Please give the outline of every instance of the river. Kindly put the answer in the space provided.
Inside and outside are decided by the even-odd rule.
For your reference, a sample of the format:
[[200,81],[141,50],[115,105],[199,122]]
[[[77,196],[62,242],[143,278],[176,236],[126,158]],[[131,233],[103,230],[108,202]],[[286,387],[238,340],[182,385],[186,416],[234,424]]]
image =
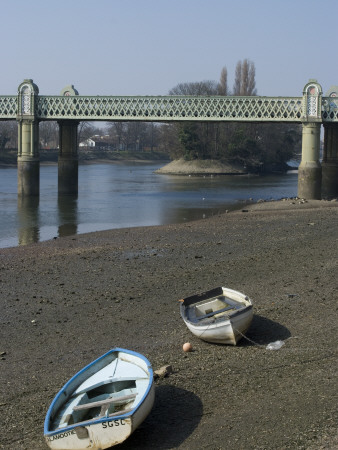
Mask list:
[[176,223],[206,218],[241,206],[249,200],[276,200],[297,195],[297,171],[291,171],[283,175],[251,176],[213,176],[199,177],[160,175],[153,172],[164,163],[136,163],[127,162],[118,164],[104,163],[79,166],[79,191],[77,197],[69,196],[59,197],[57,193],[57,165],[40,165],[40,197],[19,199],[17,195],[17,169],[13,167],[0,167],[0,248],[27,244],[64,236],[108,229]]

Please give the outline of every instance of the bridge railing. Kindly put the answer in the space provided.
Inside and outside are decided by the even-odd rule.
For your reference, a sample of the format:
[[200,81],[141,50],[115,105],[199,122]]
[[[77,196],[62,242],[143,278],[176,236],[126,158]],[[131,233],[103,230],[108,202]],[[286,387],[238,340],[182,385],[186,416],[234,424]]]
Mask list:
[[18,96],[0,96],[0,120],[13,119],[15,119],[17,115],[18,103]]
[[134,120],[161,121],[185,121],[245,121],[249,122],[256,121],[279,121],[300,122],[302,114],[302,97],[246,97],[178,96],[112,97],[71,96],[67,97],[53,96],[39,96],[37,102],[37,118],[44,120],[75,119],[80,120],[99,120],[122,121]]
[[338,98],[336,97],[323,97],[322,100],[322,118],[323,122],[338,122]]
[[[304,102],[303,97],[264,97],[254,96],[250,97],[192,96],[112,96],[108,97],[90,96],[36,96],[35,103],[35,117],[39,120],[60,120],[64,119],[114,121],[157,121],[161,122],[176,121],[228,121],[257,122],[302,122],[304,118]],[[12,120],[17,118],[18,108],[18,96],[0,96],[0,120]],[[338,97],[322,97],[322,122],[338,122]]]

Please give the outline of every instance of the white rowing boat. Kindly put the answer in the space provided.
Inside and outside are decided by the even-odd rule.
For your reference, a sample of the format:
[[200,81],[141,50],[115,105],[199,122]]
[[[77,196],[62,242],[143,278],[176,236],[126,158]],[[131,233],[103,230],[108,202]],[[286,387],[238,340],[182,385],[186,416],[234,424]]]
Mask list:
[[52,449],[105,449],[122,442],[140,425],[149,413],[153,405],[154,397],[153,371],[149,362],[144,356],[135,352],[119,348],[114,348],[81,370],[67,382],[54,399],[49,408],[45,419],[44,434],[48,446]]
[[236,345],[248,329],[251,323],[253,316],[253,312],[252,301],[245,295],[237,291],[223,287],[218,287],[209,291],[194,295],[181,300],[180,310],[182,318],[191,332],[196,336],[206,341],[215,343]]

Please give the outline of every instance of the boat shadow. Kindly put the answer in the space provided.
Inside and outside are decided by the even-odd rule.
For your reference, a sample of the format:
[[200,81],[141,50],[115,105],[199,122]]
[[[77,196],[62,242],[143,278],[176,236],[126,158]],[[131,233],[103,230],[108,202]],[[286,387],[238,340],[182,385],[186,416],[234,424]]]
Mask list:
[[249,329],[246,333],[244,337],[239,341],[238,346],[253,346],[257,344],[262,345],[266,345],[272,342],[279,340],[285,340],[291,337],[291,333],[289,329],[279,323],[262,316],[258,315],[254,315],[252,322]]
[[147,449],[151,448],[162,449],[166,449],[175,448],[182,444],[197,426],[202,417],[203,411],[203,406],[201,400],[193,393],[184,389],[166,385],[156,387],[155,401],[152,410],[149,415],[136,431],[123,443],[118,446],[119,450],[136,449]]

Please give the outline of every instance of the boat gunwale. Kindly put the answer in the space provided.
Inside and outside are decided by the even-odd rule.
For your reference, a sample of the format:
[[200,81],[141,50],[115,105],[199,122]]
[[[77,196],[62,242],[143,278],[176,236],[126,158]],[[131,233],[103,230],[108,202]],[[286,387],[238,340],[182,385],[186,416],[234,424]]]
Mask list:
[[[70,431],[80,426],[95,425],[104,422],[110,422],[121,418],[125,419],[131,416],[140,408],[152,389],[153,385],[153,372],[152,367],[148,359],[143,355],[137,352],[130,350],[117,347],[110,350],[87,365],[70,378],[57,393],[49,407],[44,422],[44,436],[49,437]],[[50,425],[52,422],[52,413],[55,405],[64,392],[77,378],[91,367],[99,363],[102,359],[106,358],[111,354],[120,352],[129,354],[141,359],[146,363],[149,376],[149,380],[147,388],[137,405],[129,411],[121,415],[96,417],[80,423],[75,423],[59,429],[50,430]]]
[[222,287],[218,287],[213,289],[196,294],[187,297],[183,299],[181,306],[185,306],[186,307],[204,300],[210,299],[212,297],[216,297],[223,294],[223,289]]

